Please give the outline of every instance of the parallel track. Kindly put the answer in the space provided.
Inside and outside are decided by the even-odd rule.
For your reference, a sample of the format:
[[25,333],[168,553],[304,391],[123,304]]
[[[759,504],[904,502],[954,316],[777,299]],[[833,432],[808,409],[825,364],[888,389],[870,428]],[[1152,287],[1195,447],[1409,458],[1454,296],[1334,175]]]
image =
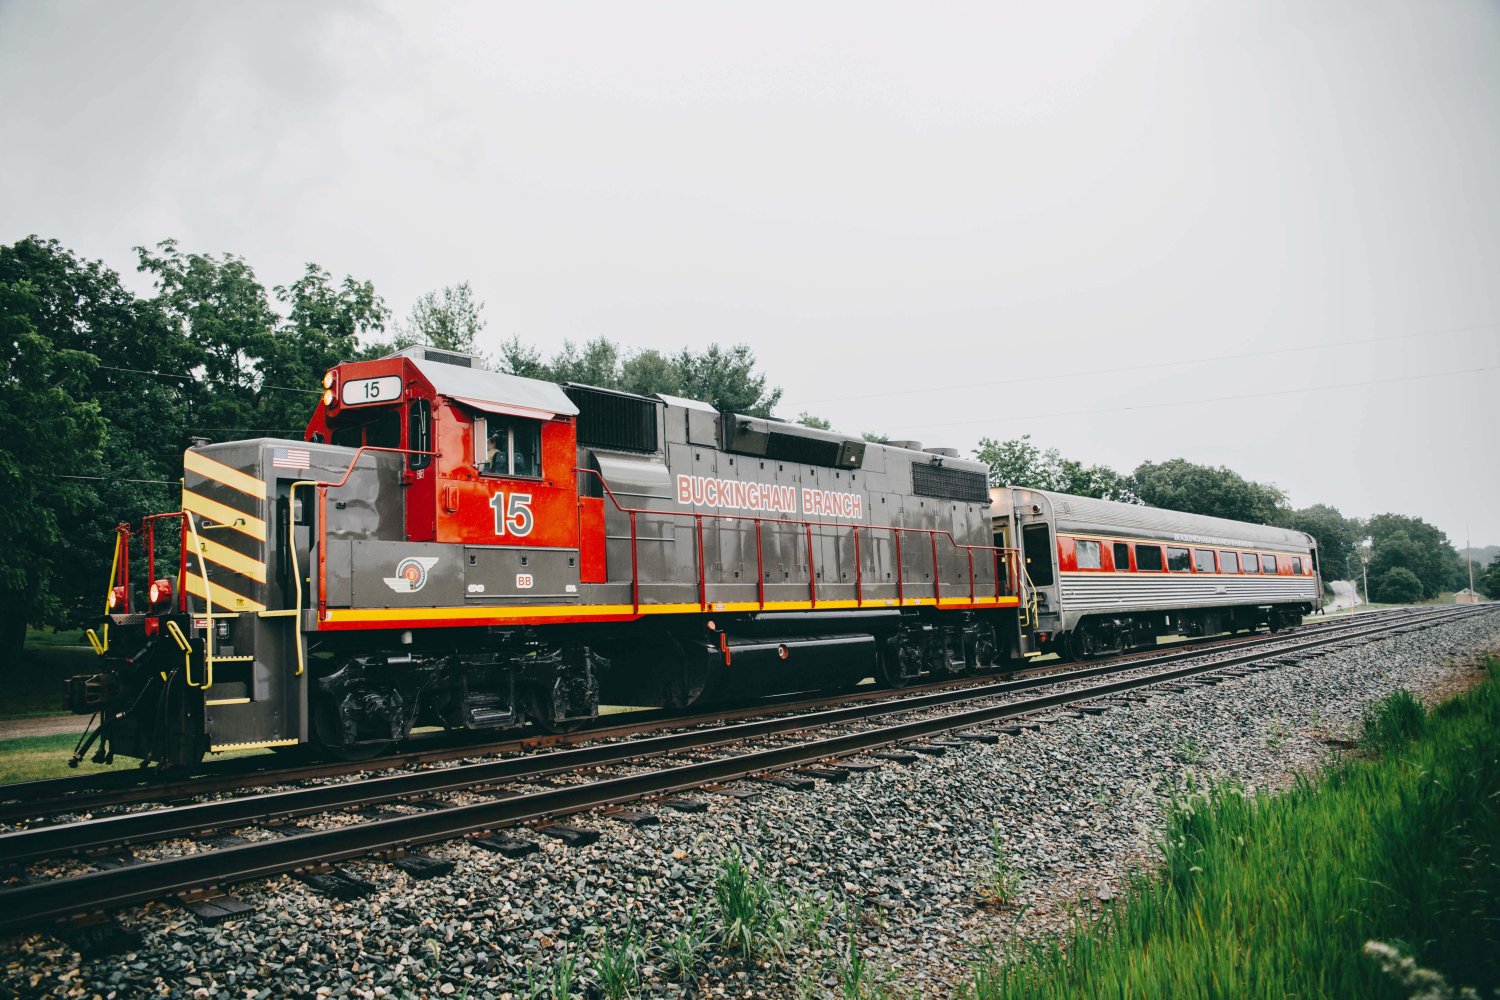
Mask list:
[[[39,828],[0,837],[0,856],[31,859],[248,822],[246,816],[293,815],[525,779],[741,742],[758,737],[858,721],[968,700],[982,703],[950,713],[686,763],[670,763],[652,770],[373,821],[17,886],[0,891],[0,935],[37,928],[47,920],[113,909],[205,888],[273,875],[372,853],[398,853],[416,846],[539,819],[560,816],[817,762],[1154,685],[1285,657],[1369,637],[1414,630],[1495,610],[1485,607],[1408,615],[1392,623],[1358,622],[1355,628],[1317,636],[1278,635],[1279,648],[1225,656],[1214,649],[1085,668],[1046,678],[1039,677],[906,698],[900,702],[854,705],[801,717],[764,720],[719,730],[679,733],[620,744],[578,748],[529,757],[247,798]],[[1133,675],[1021,700],[991,703],[995,696],[1037,686],[1127,673]],[[1189,659],[1201,661],[1180,666],[1165,665]]]
[[[140,802],[169,802],[244,789],[445,762],[483,756],[573,746],[586,742],[627,738],[639,734],[720,724],[778,713],[814,710],[832,705],[904,699],[936,691],[949,691],[988,686],[986,676],[940,679],[900,689],[871,688],[812,698],[767,700],[747,706],[690,713],[650,710],[610,716],[589,728],[565,735],[530,735],[480,742],[470,739],[454,745],[446,736],[425,737],[438,743],[363,762],[335,761],[288,767],[267,764],[275,757],[235,758],[180,776],[145,768],[86,776],[28,781],[0,787],[0,823],[15,823],[40,817],[87,812]],[[1174,644],[1165,652],[1136,652],[1089,662],[1100,665],[1163,663],[1222,647],[1246,648],[1286,640],[1288,635],[1349,629],[1378,621],[1409,618],[1414,613],[1403,609],[1302,626],[1292,633],[1257,633],[1249,637],[1212,636]],[[1009,677],[1044,676],[1068,669],[1069,663],[1050,662],[1011,671]]]

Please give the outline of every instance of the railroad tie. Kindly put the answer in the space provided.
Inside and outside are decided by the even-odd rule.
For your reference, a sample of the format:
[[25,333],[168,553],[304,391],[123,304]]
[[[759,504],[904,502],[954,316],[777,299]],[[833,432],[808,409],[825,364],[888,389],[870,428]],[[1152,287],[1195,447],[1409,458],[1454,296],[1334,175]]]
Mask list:
[[595,843],[601,836],[598,831],[566,824],[553,824],[538,828],[536,832],[556,839],[571,847],[583,847]]

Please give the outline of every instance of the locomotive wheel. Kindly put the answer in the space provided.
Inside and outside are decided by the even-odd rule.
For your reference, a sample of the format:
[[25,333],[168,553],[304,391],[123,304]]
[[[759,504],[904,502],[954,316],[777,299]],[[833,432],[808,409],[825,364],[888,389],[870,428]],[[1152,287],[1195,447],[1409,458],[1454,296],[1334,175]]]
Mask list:
[[920,652],[894,638],[880,643],[876,682],[894,689],[904,688],[913,682],[920,673]]
[[338,742],[342,734],[338,724],[336,711],[330,703],[320,698],[315,702],[312,714],[312,737],[311,744],[317,756],[352,762],[359,762],[373,759],[389,752],[397,742],[393,740],[372,741],[349,744]]

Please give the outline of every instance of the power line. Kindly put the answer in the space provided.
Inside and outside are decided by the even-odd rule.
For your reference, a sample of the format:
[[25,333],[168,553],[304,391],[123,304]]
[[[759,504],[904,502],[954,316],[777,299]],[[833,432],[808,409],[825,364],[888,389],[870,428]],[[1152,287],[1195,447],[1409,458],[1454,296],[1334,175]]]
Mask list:
[[1109,374],[1120,374],[1155,369],[1246,359],[1420,338],[1492,328],[1500,324],[1491,322],[1470,326],[1382,337],[1273,349],[1263,351],[1205,357],[1194,359],[1171,360],[1124,367],[1086,370],[1071,370],[1050,374],[1033,375],[1000,380],[939,386],[808,400],[792,401],[798,405],[850,401],[937,392],[981,388]]
[[103,476],[87,476],[56,474],[51,474],[56,478],[85,481],[117,482],[164,485],[176,487],[182,485],[178,481],[163,481]]
[[[1195,399],[1144,403],[1118,407],[1033,414],[1028,413],[999,419],[1004,420],[1038,420],[1072,416],[1102,414],[1251,399],[1356,387],[1379,385],[1500,370],[1500,365],[1484,367],[1337,384]],[[918,425],[907,425],[906,431],[987,423],[998,419],[992,416],[977,419]]]

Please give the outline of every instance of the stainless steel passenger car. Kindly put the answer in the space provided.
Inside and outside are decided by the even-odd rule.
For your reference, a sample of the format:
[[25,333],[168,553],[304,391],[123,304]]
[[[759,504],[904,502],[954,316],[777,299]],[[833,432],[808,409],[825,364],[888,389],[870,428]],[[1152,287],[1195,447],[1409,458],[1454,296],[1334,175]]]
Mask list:
[[1022,550],[1034,620],[1034,649],[1079,657],[1151,645],[1163,634],[1201,635],[1267,626],[1274,630],[1301,622],[1302,616],[1323,606],[1316,543],[1309,534],[1286,529],[1038,490],[1005,487],[991,490],[998,545],[1018,544]]

